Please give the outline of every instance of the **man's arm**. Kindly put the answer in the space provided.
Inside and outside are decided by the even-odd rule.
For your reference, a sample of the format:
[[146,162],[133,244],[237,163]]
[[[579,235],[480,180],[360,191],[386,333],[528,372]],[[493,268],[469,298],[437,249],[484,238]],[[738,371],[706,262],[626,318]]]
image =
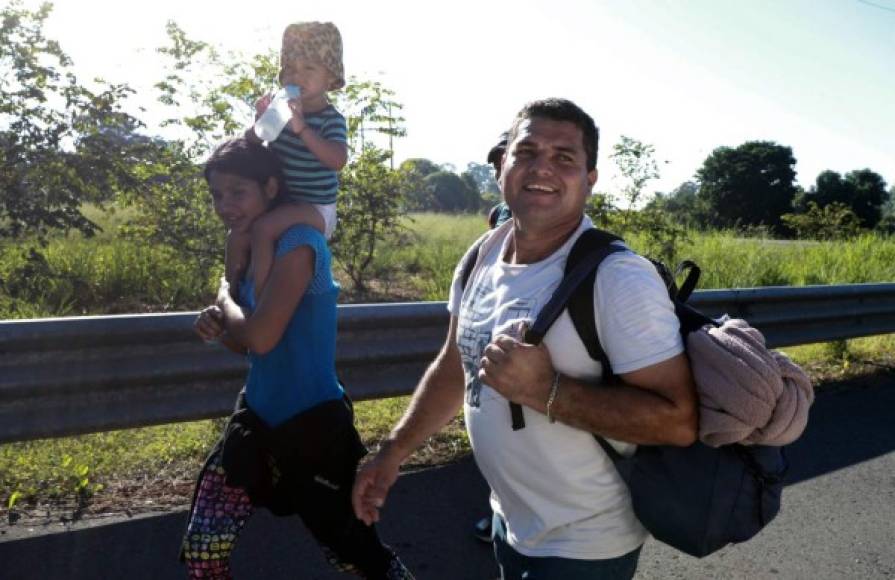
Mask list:
[[[550,410],[551,417],[568,425],[613,439],[639,444],[666,444],[684,446],[692,444],[697,436],[697,397],[687,358],[683,353],[659,363],[620,375],[622,385],[593,385],[561,375]],[[546,347],[522,343],[506,335],[499,335],[484,350],[479,378],[511,401],[547,414],[547,403],[556,373]]]
[[687,357],[683,353],[670,359],[620,376],[622,384],[596,387],[561,376],[557,393],[551,408],[551,416],[567,424],[611,438],[638,444],[659,444],[687,446],[695,442],[697,435],[697,399]]
[[430,436],[437,432],[453,418],[463,403],[464,391],[464,374],[459,351],[456,342],[457,319],[452,315],[446,341],[439,354],[426,371],[415,391],[409,407],[391,433],[383,442],[378,452],[359,470],[352,493],[352,501],[357,517],[368,525],[379,520],[379,511],[384,504],[389,490],[396,480],[401,463]]

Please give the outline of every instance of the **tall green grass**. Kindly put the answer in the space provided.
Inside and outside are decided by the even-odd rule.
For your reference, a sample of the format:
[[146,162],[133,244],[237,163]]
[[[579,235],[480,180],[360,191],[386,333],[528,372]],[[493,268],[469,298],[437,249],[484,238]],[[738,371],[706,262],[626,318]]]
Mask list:
[[[116,227],[127,215],[98,213],[93,216],[106,230],[92,239],[74,235],[53,238],[41,251],[46,261],[30,262],[20,246],[9,243],[0,246],[0,319],[197,309],[212,298],[221,267],[206,271],[171,247],[149,246],[115,236]],[[734,288],[783,285],[835,284],[895,281],[895,239],[870,233],[846,242],[812,242],[741,238],[730,232],[701,233],[689,232],[689,240],[678,247],[675,260],[692,259],[704,269],[700,288]],[[446,300],[454,270],[467,247],[488,228],[482,215],[449,215],[425,213],[409,215],[403,220],[406,232],[398,242],[382,247],[371,270],[385,300],[392,296],[400,300]],[[636,250],[646,246],[642,237],[635,235],[626,240]],[[342,277],[343,286],[349,287],[348,281]]]
[[454,269],[466,250],[487,228],[486,218],[481,215],[459,215],[449,216],[431,213],[420,213],[407,216],[402,224],[409,230],[405,242],[383,249],[378,258],[378,267],[387,270],[397,270],[407,277],[407,282],[414,290],[418,301],[446,300],[449,291]]
[[739,238],[730,233],[703,233],[691,235],[691,242],[683,246],[678,253],[679,258],[692,259],[702,266],[703,276],[700,285],[704,288],[736,288],[785,285],[794,286],[895,281],[895,239],[875,234],[865,234],[853,240],[835,242],[831,241],[817,242],[768,240]]
[[0,247],[0,276],[7,291],[6,301],[0,300],[0,318],[21,318],[158,311],[188,310],[204,304],[212,297],[219,272],[202,271],[191,261],[178,254],[173,248],[161,246],[154,247],[129,240],[72,238],[52,239],[46,247],[38,249],[43,258],[29,258],[27,250],[11,245]]
[[[698,263],[703,272],[699,288],[737,288],[771,286],[794,286],[895,281],[895,238],[869,233],[850,241],[831,242],[795,241],[743,238],[732,232],[704,233],[693,231],[688,234],[689,240],[678,248],[674,262],[689,258]],[[421,300],[446,300],[454,269],[466,248],[488,228],[484,218],[477,215],[449,216],[434,214],[416,214],[405,222],[411,233],[411,243],[388,249],[380,256],[380,267],[400,267],[406,271]],[[625,240],[633,249],[638,250],[646,246],[643,236],[634,235]]]

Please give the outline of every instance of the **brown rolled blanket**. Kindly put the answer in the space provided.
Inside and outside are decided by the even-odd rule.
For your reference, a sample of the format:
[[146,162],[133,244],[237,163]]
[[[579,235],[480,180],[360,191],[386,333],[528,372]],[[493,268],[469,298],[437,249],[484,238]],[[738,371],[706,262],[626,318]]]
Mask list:
[[807,424],[809,408],[814,398],[813,388],[807,375],[783,353],[767,349],[763,335],[742,319],[728,319],[718,328],[708,325],[690,334],[687,339],[687,349],[700,401],[699,437],[702,442],[714,447],[732,443],[755,444],[778,446],[790,443],[799,437]]

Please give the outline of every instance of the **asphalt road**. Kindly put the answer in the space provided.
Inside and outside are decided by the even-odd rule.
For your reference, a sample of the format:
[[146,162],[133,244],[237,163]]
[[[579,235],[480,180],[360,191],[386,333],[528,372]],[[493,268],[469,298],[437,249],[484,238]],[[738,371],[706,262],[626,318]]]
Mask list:
[[[862,579],[895,578],[895,382],[881,382],[819,393],[805,435],[788,450],[792,468],[779,517],[752,541],[727,548],[701,560],[681,554],[651,540],[644,549],[637,579],[660,579]],[[185,578],[185,570],[175,559],[186,513],[176,513],[97,525],[86,522],[59,534],[46,529],[8,531],[0,537],[0,578],[9,580],[52,579],[148,579]],[[471,524],[487,510],[487,489],[471,459],[456,464],[401,476],[390,500],[380,532],[395,547],[420,580],[496,578],[496,569],[488,546],[471,538]],[[351,578],[330,571],[300,523],[293,519],[276,519],[262,512],[249,522],[233,558],[236,578],[254,579],[307,578],[325,580]]]

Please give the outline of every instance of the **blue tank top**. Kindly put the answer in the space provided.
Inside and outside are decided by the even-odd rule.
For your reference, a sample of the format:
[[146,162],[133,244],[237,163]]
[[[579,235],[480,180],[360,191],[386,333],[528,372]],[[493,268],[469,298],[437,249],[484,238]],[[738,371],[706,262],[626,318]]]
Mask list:
[[[335,368],[335,353],[337,322],[336,304],[339,288],[332,278],[330,251],[322,234],[310,226],[296,225],[287,230],[277,242],[275,259],[302,246],[309,246],[315,253],[313,277],[277,345],[267,354],[248,353],[250,367],[246,384],[246,403],[271,429],[299,413],[326,401],[340,398],[345,394],[337,379]],[[256,306],[252,281],[247,277],[240,286],[239,294],[242,305],[252,312]]]

